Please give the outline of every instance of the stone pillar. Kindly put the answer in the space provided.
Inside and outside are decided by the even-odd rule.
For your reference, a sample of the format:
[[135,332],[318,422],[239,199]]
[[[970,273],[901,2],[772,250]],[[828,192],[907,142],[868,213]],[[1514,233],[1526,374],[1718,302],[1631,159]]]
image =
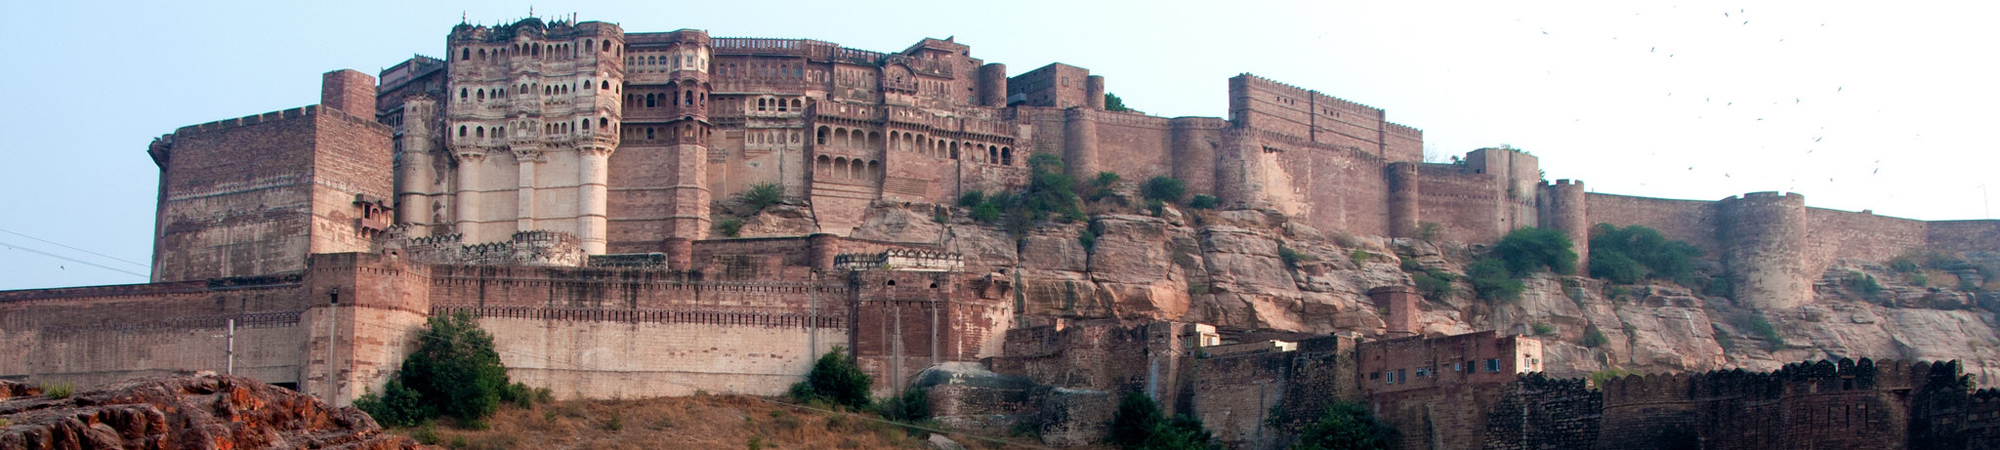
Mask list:
[[1097,125],[1090,109],[1079,107],[1065,110],[1065,151],[1063,157],[1069,175],[1078,180],[1094,180],[1099,170],[1096,158],[1098,140]]
[[462,147],[457,150],[457,183],[454,203],[456,207],[454,229],[461,235],[465,242],[471,243],[484,242],[483,237],[477,234],[479,227],[477,220],[479,216],[479,194],[475,187],[479,182],[479,168],[486,156],[478,148]]
[[1386,175],[1389,189],[1388,202],[1389,232],[1391,236],[1403,238],[1416,238],[1420,220],[1420,194],[1418,176],[1418,165],[1410,162],[1396,162],[1386,165]]
[[613,149],[601,147],[590,146],[578,148],[578,221],[577,225],[578,235],[585,253],[591,255],[601,255],[606,253],[608,206],[608,158]]
[[375,80],[372,76],[350,69],[342,69],[325,73],[323,77],[321,107],[341,111],[351,115],[373,120],[376,114],[376,97]]
[[1590,229],[1584,185],[1581,181],[1565,180],[1558,180],[1549,189],[1551,205],[1548,216],[1543,217],[1543,227],[1560,231],[1572,241],[1574,249],[1578,255],[1578,273],[1587,275],[1589,271],[1589,237]]
[[[706,239],[711,223],[709,208],[711,193],[707,187],[706,172],[708,165],[706,148],[685,137],[680,143],[670,146],[671,155],[674,159],[675,183],[671,190],[672,201],[669,216],[669,236],[694,240]],[[678,133],[684,132],[675,128],[669,132]]]
[[[396,175],[397,222],[403,224],[431,225],[429,215],[431,210],[429,185],[435,181],[437,174],[432,167],[432,152],[436,145],[435,122],[436,104],[429,97],[413,96],[405,100],[403,111],[404,127],[402,153]],[[428,236],[428,226],[418,226],[410,230],[412,236]]]
[[535,230],[535,197],[537,165],[543,154],[535,149],[516,147],[513,152],[517,165],[518,173],[517,177],[518,183],[515,193],[517,202],[515,232]]
[[1104,76],[1093,75],[1086,78],[1084,87],[1085,91],[1085,103],[1089,108],[1097,110],[1105,110],[1106,92]]
[[1006,103],[1008,84],[1005,64],[992,63],[981,66],[978,81],[978,90],[980,97],[979,105],[991,107],[1005,107]]
[[1818,274],[1807,273],[1805,257],[1805,239],[1808,233],[1803,195],[1796,193],[1758,192],[1723,200],[1720,205],[1724,263],[1731,282],[1735,301],[1763,311],[1777,311],[1793,308],[1810,302],[1812,297],[1812,281]]
[[1416,319],[1419,295],[1413,286],[1384,286],[1371,289],[1367,292],[1377,308],[1386,308],[1389,314],[1384,318],[1385,326],[1384,338],[1393,338],[1415,336],[1419,334]]

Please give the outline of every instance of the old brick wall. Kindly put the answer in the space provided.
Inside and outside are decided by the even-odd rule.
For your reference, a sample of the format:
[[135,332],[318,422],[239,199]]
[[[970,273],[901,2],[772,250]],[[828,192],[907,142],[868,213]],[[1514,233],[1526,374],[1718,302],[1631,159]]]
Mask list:
[[1549,379],[1537,373],[1523,376],[1505,388],[1502,396],[1488,413],[1487,427],[1480,448],[1489,450],[1570,449],[1590,448],[1597,443],[1603,408],[1603,393],[1589,389],[1583,379]]
[[1852,212],[1815,208],[1806,208],[1808,233],[1805,239],[1807,259],[1805,275],[1816,278],[1838,259],[1856,258],[1879,262],[1885,261],[1915,249],[1925,248],[1928,243],[1927,224],[1922,221],[1875,215],[1869,212]]
[[1960,221],[1935,221],[1927,223],[1926,229],[1928,247],[1934,250],[1959,252],[1974,251],[2000,252],[2000,220],[1964,220]]
[[38,382],[70,382],[81,388],[137,376],[160,375],[182,370],[225,370],[227,319],[236,319],[236,373],[272,383],[298,383],[304,358],[300,355],[307,331],[301,319],[302,280],[297,274],[286,276],[238,278],[182,282],[0,292],[0,341],[0,352],[11,356],[0,359],[0,377]]
[[1587,193],[1586,197],[1588,226],[1594,227],[1598,224],[1607,223],[1621,227],[1640,225],[1658,230],[1664,237],[1691,243],[1704,252],[1705,256],[1714,257],[1720,255],[1721,247],[1718,241],[1718,218],[1717,203],[1712,201],[1663,199],[1595,193]]
[[1341,232],[1359,235],[1384,235],[1388,233],[1387,201],[1387,184],[1383,169],[1385,161],[1371,153],[1310,142],[1269,132],[1246,130],[1241,135],[1245,152],[1262,160],[1256,164],[1264,169],[1261,179],[1255,182],[1263,189],[1262,195],[1279,209],[1297,217],[1304,217],[1311,226],[1327,232]]
[[[362,196],[377,201],[393,201],[393,159],[390,128],[374,121],[372,108],[357,115],[323,108],[313,117],[315,132],[311,139],[314,145],[311,174],[314,179],[311,196],[313,221],[309,253],[365,252],[370,249],[372,234],[365,234],[358,228],[365,212],[354,203]],[[392,216],[383,213],[381,217],[365,217],[373,222],[385,225],[395,223]]]
[[1225,448],[1270,448],[1280,439],[1281,431],[1267,425],[1274,407],[1295,400],[1288,396],[1295,352],[1264,352],[1190,359],[1187,363],[1189,372],[1188,399],[1189,413],[1202,420],[1203,424]]
[[1500,236],[1496,219],[1501,213],[1498,207],[1507,193],[1498,189],[1494,175],[1470,172],[1458,166],[1441,164],[1418,165],[1419,221],[1437,223],[1442,227],[1442,239],[1465,242],[1495,242]]
[[847,340],[844,324],[837,318],[823,318],[822,327],[808,328],[801,313],[682,313],[623,309],[497,308],[466,308],[441,306],[438,313],[468,309],[480,316],[481,326],[493,334],[496,347],[512,380],[553,390],[559,398],[635,398],[694,394],[697,390],[754,395],[781,395],[792,384],[801,381],[819,355]]

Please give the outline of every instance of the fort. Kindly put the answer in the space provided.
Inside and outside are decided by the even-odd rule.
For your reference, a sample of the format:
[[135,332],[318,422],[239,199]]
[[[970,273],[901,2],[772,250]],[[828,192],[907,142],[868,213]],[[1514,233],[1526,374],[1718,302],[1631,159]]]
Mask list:
[[[1541,379],[1542,341],[1490,331],[1452,336],[1425,335],[1414,317],[1422,300],[1406,279],[1365,290],[1385,316],[1379,324],[1315,336],[1121,317],[1048,317],[1027,310],[1020,271],[943,241],[877,239],[868,214],[884,205],[927,205],[945,219],[964,193],[1017,190],[1028,184],[1030,155],[1056,155],[1076,180],[1111,171],[1131,181],[1170,176],[1229,210],[1271,211],[1318,230],[1366,236],[1488,243],[1524,226],[1558,229],[1582,248],[1595,224],[1646,225],[1720,258],[1735,301],[1759,310],[1783,310],[1813,302],[1815,280],[1842,258],[1882,261],[1913,250],[2000,252],[2000,221],[1922,221],[1808,207],[1800,193],[1758,192],[1716,201],[1658,199],[1587,192],[1582,181],[1543,179],[1536,156],[1504,147],[1473,150],[1455,164],[1424,163],[1422,130],[1389,121],[1384,110],[1245,73],[1229,80],[1227,117],[1162,117],[1105,109],[1106,78],[1061,62],[1014,75],[953,40],[924,39],[899,52],[866,51],[808,39],[712,38],[705,31],[627,32],[614,23],[527,19],[501,26],[456,25],[440,58],[416,56],[372,76],[347,69],[327,72],[318,105],[187,126],[153,140],[146,152],[161,170],[151,283],[0,292],[0,349],[23,357],[0,360],[0,378],[93,385],[140,375],[223,368],[343,405],[386,382],[429,316],[467,312],[491,332],[511,377],[571,399],[682,395],[700,391],[778,395],[835,345],[847,348],[885,394],[926,385],[943,421],[968,429],[1007,431],[1032,426],[1052,445],[1095,443],[1120,391],[1144,391],[1175,411],[1199,416],[1229,448],[1278,448],[1330,400],[1358,400],[1405,433],[1404,448],[1665,448],[1676,439],[1702,439],[1711,448],[1819,448],[1880,443],[1995,442],[2000,405],[1958,383],[1954,364],[1846,362],[1763,374],[1650,375],[1615,380],[1592,391],[1578,381]],[[717,233],[727,201],[761,186],[775,187],[805,218],[801,233],[738,238]]]

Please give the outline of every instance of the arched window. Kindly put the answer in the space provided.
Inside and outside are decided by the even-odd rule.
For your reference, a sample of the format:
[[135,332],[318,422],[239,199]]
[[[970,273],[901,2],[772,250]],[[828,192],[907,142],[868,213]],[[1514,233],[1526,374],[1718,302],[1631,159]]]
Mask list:
[[802,101],[797,99],[793,99],[791,103],[794,109],[802,109]]
[[461,60],[470,60],[471,52],[469,48],[461,48]]
[[477,89],[476,92],[476,99],[483,101],[486,97],[484,89]]
[[1000,161],[998,149],[997,147],[989,146],[987,147],[988,153],[988,158],[985,162],[992,163],[996,163]]
[[882,135],[878,132],[868,132],[868,149],[876,149],[883,148]]
[[483,61],[487,59],[487,54],[486,50],[482,48],[478,52],[479,59]]
[[816,160],[816,170],[815,175],[821,177],[830,177],[831,175],[832,164],[830,158],[824,155],[819,155]]
[[467,126],[461,125],[458,131],[458,137],[467,137]]
[[646,139],[650,140],[655,138],[655,129],[652,127],[648,127],[646,130]]
[[757,101],[757,111],[767,111],[767,99],[763,98],[759,98]]
[[485,134],[483,126],[481,127],[475,127],[475,138],[484,138]]
[[586,39],[585,45],[582,47],[586,50],[595,48],[595,46],[592,39]]
[[1012,156],[1010,147],[1002,147],[1000,151],[1000,156],[1001,164],[1011,166]]
[[505,127],[496,127],[494,134],[495,138],[501,137],[505,137]]
[[611,51],[611,42],[608,40],[605,41],[602,41],[602,45],[603,49],[602,51]]
[[601,85],[600,89],[606,90],[610,89],[610,87],[608,81],[601,81]]
[[600,117],[599,122],[599,129],[608,129],[609,127],[608,118]]
[[683,105],[690,106],[694,105],[695,99],[693,92],[690,90],[684,92]]
[[655,94],[651,93],[647,93],[644,100],[645,107],[655,107]]
[[875,160],[869,160],[866,167],[866,180],[872,181],[880,179],[881,169],[879,162]]
[[468,96],[468,90],[469,89],[461,87],[460,98],[465,100]]
[[950,142],[949,145],[949,154],[950,158],[955,160],[960,159],[958,144],[957,142]]
[[591,130],[590,123],[589,119],[582,119],[582,130],[587,132]]
[[816,145],[828,145],[828,139],[829,127],[821,126],[816,131]]

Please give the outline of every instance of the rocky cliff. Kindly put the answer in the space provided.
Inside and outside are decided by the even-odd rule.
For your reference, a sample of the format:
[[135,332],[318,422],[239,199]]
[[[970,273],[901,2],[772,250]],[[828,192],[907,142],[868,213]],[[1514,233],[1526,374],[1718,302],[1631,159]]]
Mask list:
[[371,418],[353,407],[332,408],[307,395],[269,385],[247,378],[206,373],[185,376],[131,379],[71,395],[60,392],[44,393],[38,388],[0,380],[0,450],[59,449],[230,449],[241,448],[306,449],[417,449],[415,440],[385,434]]
[[[1312,228],[1271,210],[1185,211],[1169,206],[1155,215],[1143,209],[1096,206],[1087,222],[1043,223],[1017,233],[966,218],[966,210],[922,204],[879,203],[869,208],[853,238],[934,245],[966,255],[968,270],[996,272],[1018,280],[1017,308],[1026,322],[1045,317],[1090,318],[1146,318],[1208,323],[1234,332],[1283,331],[1317,334],[1356,332],[1367,337],[1383,333],[1385,313],[1365,295],[1371,287],[1413,284],[1408,268],[1463,273],[1464,266],[1486,252],[1485,246],[1349,235]],[[1724,368],[1771,371],[1790,361],[1839,357],[1918,360],[1961,360],[1976,381],[2000,375],[2000,340],[1992,307],[1994,293],[1904,285],[1882,262],[1842,260],[1816,285],[1817,301],[1791,310],[1757,311],[1671,283],[1616,285],[1592,278],[1543,274],[1524,280],[1527,287],[1517,302],[1495,304],[1475,299],[1467,282],[1456,281],[1451,294],[1433,296],[1420,304],[1420,332],[1440,336],[1488,329],[1544,335],[1548,372],[1561,377],[1614,369],[1653,373],[1703,371]],[[1845,280],[1858,273],[1882,280],[1880,292],[1859,293]],[[790,229],[780,217],[757,217],[763,228]],[[1584,345],[1586,334],[1603,333],[1604,342]]]

